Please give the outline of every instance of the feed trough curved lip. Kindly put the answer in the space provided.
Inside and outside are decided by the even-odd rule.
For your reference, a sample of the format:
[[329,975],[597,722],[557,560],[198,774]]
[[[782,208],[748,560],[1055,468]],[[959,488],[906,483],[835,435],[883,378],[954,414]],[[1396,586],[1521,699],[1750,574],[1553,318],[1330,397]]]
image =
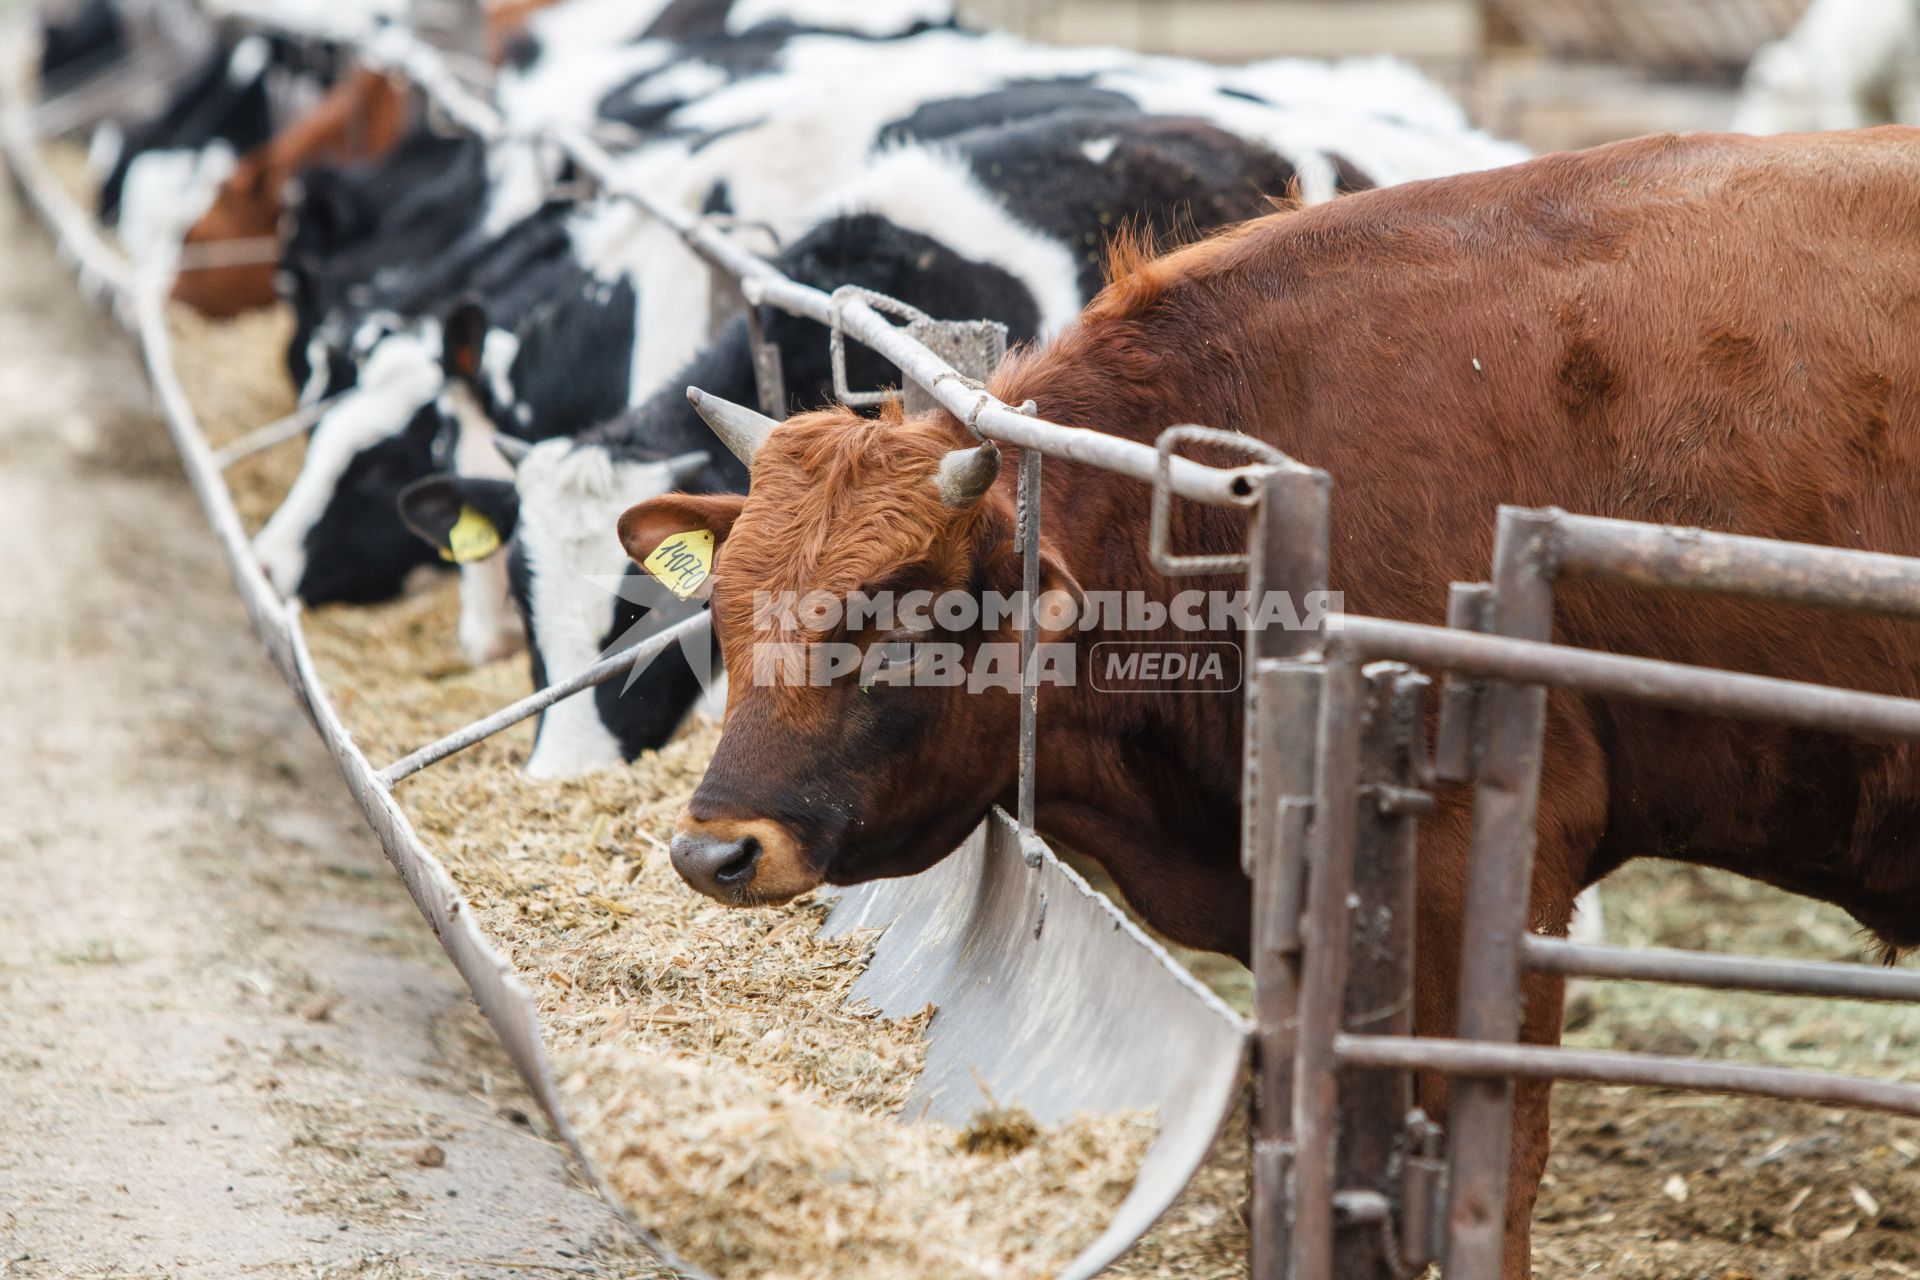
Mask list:
[[[902,1122],[928,1117],[963,1125],[980,1104],[980,1085],[1049,1123],[1081,1111],[1152,1110],[1159,1129],[1127,1196],[1099,1235],[1058,1273],[1071,1280],[1095,1275],[1149,1229],[1189,1182],[1241,1098],[1249,1025],[1197,982],[1111,903],[1042,846],[1038,866],[1028,866],[1016,826],[997,808],[955,854],[921,875],[841,891],[823,931],[881,929],[871,962],[852,992],[892,1016],[935,1005],[924,1072],[913,1090]],[[206,512],[261,643],[317,728],[365,818],[542,1109],[605,1199],[645,1246],[685,1276],[709,1274],[673,1253],[608,1186],[563,1111],[530,992],[477,921],[444,864],[423,845],[387,786],[339,718],[308,654],[297,605],[281,601],[255,561],[222,472],[175,372],[166,315],[166,283],[121,256],[40,161],[17,58],[0,65],[0,152],[26,203],[47,225],[88,292],[102,294],[139,341],[143,361],[191,485]],[[15,52],[27,48],[20,21],[0,28]]]
[[[1153,1110],[1160,1125],[1129,1193],[1104,1230],[1059,1273],[1070,1280],[1094,1276],[1152,1227],[1205,1159],[1242,1093],[1249,1025],[1195,979],[1105,897],[1037,840],[1040,865],[1028,866],[1014,819],[997,807],[954,854],[920,875],[844,890],[822,930],[825,935],[886,925],[868,968],[851,992],[893,1017],[935,1004],[925,1066],[907,1101],[906,1114],[964,1125],[979,1105],[983,1086],[997,1099],[1017,1101],[1045,1124],[1080,1111]],[[983,1041],[995,1047],[991,1055],[973,1052]]]

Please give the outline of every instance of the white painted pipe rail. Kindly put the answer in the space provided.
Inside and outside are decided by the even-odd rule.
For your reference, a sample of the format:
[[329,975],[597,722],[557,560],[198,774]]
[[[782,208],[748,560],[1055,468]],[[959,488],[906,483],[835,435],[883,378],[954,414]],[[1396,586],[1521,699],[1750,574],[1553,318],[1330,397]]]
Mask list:
[[[629,178],[614,157],[580,129],[558,130],[551,139],[610,196],[631,202],[672,229],[709,264],[736,277],[749,304],[763,303],[824,324],[838,325],[890,361],[954,415],[988,438],[1065,460],[1084,463],[1149,484],[1154,482],[1158,458],[1154,446],[1087,428],[1062,425],[1022,413],[982,389],[858,297],[836,296],[796,282],[712,225],[656,199],[651,192]],[[1264,466],[1217,468],[1176,457],[1172,466],[1171,489],[1185,498],[1215,507],[1247,507],[1255,503]]]
[[603,658],[573,676],[540,689],[522,699],[405,756],[379,772],[380,782],[389,787],[429,766],[533,716],[564,699],[624,674],[682,641],[706,634],[711,626],[711,615],[703,611],[627,648]]

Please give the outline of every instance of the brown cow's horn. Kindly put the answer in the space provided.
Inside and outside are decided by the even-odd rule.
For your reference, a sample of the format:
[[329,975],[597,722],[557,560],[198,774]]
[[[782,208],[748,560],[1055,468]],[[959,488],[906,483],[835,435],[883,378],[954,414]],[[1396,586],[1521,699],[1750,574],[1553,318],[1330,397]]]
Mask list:
[[754,456],[778,422],[764,415],[689,386],[687,392],[689,401],[719,439],[737,456],[751,467]]
[[990,440],[977,447],[950,451],[943,458],[935,477],[936,487],[943,503],[949,507],[964,508],[980,500],[992,486],[999,472],[1000,458],[997,446]]

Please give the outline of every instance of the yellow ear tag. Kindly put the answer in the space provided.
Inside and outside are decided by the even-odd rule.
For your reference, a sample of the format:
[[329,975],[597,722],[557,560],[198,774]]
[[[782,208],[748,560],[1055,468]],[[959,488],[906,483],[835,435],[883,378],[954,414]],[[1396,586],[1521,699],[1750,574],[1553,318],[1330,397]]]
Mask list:
[[497,529],[489,519],[472,507],[463,505],[459,516],[448,535],[448,548],[441,550],[440,555],[445,560],[457,563],[465,563],[482,559],[490,555],[500,547],[501,539]]
[[711,573],[714,551],[714,535],[709,529],[695,529],[670,535],[642,562],[642,566],[678,597],[683,600],[690,598],[698,592]]

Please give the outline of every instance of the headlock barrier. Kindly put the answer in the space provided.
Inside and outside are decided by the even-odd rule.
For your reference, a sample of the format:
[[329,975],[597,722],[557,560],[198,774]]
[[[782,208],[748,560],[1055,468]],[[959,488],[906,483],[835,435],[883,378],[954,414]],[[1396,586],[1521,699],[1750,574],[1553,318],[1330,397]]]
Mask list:
[[[1573,1079],[1785,1098],[1920,1116],[1920,1085],[1777,1067],[1518,1044],[1524,975],[1535,972],[1848,999],[1920,1001],[1920,972],[1572,943],[1530,931],[1528,909],[1548,689],[1562,689],[1833,733],[1920,741],[1920,701],[1551,644],[1554,583],[1582,578],[1920,620],[1920,560],[1512,507],[1501,509],[1490,583],[1455,584],[1445,628],[1338,613],[1249,632],[1242,864],[1254,881],[1254,1021],[1250,1031],[1033,834],[1034,696],[1023,698],[1018,816],[995,810],[955,855],[920,876],[844,890],[824,929],[886,928],[857,994],[890,1014],[937,1004],[926,1067],[908,1112],[964,1121],[980,1083],[1046,1121],[1074,1110],[1156,1109],[1160,1135],[1108,1229],[1061,1273],[1092,1276],[1142,1234],[1182,1189],[1239,1099],[1251,1056],[1253,1125],[1250,1274],[1257,1280],[1409,1280],[1438,1260],[1449,1280],[1499,1278],[1516,1079]],[[1034,608],[1042,456],[1093,466],[1149,484],[1153,562],[1166,574],[1246,572],[1251,599],[1327,591],[1331,477],[1242,435],[1175,425],[1154,446],[1046,421],[983,390],[990,359],[959,370],[938,352],[982,351],[977,325],[889,320],[900,304],[849,289],[830,294],[790,281],[720,226],[657,200],[586,130],[562,129],[534,139],[565,154],[605,198],[630,201],[678,233],[736,300],[810,318],[890,359],[919,403],[944,406],[981,437],[1020,447],[1020,535]],[[8,76],[0,139],[13,178],[94,293],[133,331],[187,473],[218,535],[259,637],[334,755],[351,792],[553,1124],[593,1172],[560,1105],[529,995],[392,797],[411,774],[631,667],[708,624],[692,618],[384,767],[369,762],[335,714],[307,653],[297,605],[280,600],[253,559],[221,470],[242,455],[299,436],[318,416],[314,405],[214,452],[173,369],[164,303],[169,280],[123,260],[44,169],[19,76]],[[1458,1021],[1452,1039],[1412,1036],[1416,824],[1444,785],[1475,788]],[[510,137],[510,126],[431,46],[405,31],[289,30],[268,11],[228,9],[228,18],[334,44],[416,87],[441,119],[488,138]],[[1246,556],[1184,556],[1166,543],[1174,498],[1253,513]],[[1446,1131],[1413,1105],[1416,1072],[1453,1078]],[[1174,452],[1192,440],[1238,448],[1252,459],[1239,467],[1204,466]],[[783,406],[777,351],[755,354],[764,406]],[[689,1274],[700,1274],[634,1222],[648,1244]],[[1424,712],[1431,693],[1439,702],[1431,746]]]

